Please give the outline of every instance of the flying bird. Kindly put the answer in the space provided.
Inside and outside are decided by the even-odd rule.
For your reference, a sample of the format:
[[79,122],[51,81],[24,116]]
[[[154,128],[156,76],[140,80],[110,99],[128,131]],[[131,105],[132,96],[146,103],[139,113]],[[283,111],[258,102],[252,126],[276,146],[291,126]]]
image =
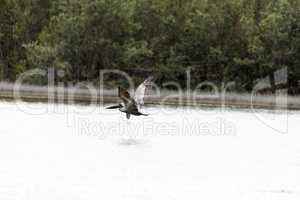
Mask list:
[[131,115],[140,116],[148,116],[148,114],[144,114],[140,112],[141,107],[144,105],[144,99],[146,91],[147,91],[152,84],[152,77],[149,77],[142,83],[138,86],[134,93],[133,97],[131,96],[127,90],[121,87],[118,88],[118,94],[119,98],[123,101],[120,104],[108,107],[105,109],[118,109],[122,112],[126,113],[127,120],[128,118],[129,120]]

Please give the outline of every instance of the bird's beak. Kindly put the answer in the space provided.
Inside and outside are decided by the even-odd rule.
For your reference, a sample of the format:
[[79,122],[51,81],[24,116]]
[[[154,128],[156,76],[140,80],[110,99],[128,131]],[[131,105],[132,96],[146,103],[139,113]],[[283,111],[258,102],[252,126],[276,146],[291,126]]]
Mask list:
[[106,109],[117,109],[123,107],[120,105],[121,104],[117,105],[106,107]]

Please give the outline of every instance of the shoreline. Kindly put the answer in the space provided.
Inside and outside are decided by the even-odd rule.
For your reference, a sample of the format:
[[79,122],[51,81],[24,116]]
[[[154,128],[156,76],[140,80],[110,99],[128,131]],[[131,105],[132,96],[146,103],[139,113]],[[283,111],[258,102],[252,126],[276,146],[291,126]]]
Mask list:
[[[180,98],[173,93],[173,95],[162,95],[158,97],[148,96],[145,100],[145,105],[156,105],[175,106],[202,107],[225,108],[257,109],[274,110],[300,110],[300,98],[288,96],[286,100],[282,101],[278,100],[278,97],[272,96],[255,96],[251,100],[251,95],[243,94],[245,95],[234,94],[225,96],[225,98],[217,97],[208,94],[198,95],[192,99],[185,96]],[[95,104],[104,104],[120,102],[118,96],[110,94],[105,94],[101,96],[98,94],[80,93],[60,93],[56,91],[50,92],[48,97],[48,92],[28,91],[20,91],[20,99],[15,99],[13,91],[6,91],[0,90],[0,100],[13,101],[21,100],[25,102],[57,103],[60,104],[82,104],[86,105]]]

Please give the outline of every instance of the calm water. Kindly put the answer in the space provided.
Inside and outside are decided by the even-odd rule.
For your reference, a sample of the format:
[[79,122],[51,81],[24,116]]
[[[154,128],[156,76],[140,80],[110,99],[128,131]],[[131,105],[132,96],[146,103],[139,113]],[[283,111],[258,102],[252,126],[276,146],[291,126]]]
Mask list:
[[81,200],[86,199],[164,199],[249,200],[265,200],[300,199],[300,159],[299,130],[300,112],[280,113],[263,111],[257,112],[237,110],[198,109],[188,108],[148,108],[143,111],[151,115],[147,117],[133,117],[128,121],[124,115],[116,110],[106,110],[102,107],[70,106],[61,105],[1,103],[0,107],[1,111],[0,144],[0,199],[18,199],[22,200],[59,199]]

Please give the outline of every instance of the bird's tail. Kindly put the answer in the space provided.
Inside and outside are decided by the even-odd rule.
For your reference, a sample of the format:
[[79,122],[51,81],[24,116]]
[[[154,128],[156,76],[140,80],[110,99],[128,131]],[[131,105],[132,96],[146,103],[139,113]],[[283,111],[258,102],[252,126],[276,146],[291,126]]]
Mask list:
[[139,115],[145,116],[149,116],[149,114],[139,113]]

